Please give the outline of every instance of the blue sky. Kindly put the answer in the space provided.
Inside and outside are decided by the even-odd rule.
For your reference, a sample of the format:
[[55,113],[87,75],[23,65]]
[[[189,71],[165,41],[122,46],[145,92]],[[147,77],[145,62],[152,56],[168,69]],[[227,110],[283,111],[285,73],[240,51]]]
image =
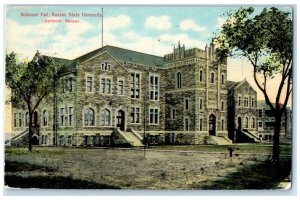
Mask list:
[[[196,47],[202,49],[210,42],[214,32],[216,33],[225,19],[222,15],[230,9],[238,9],[238,7],[226,7],[222,6],[210,7],[189,6],[173,7],[168,6],[146,7],[137,6],[133,7],[127,6],[120,7],[114,6],[72,6],[8,6],[6,10],[6,45],[7,51],[14,51],[25,57],[31,58],[37,50],[44,54],[64,58],[73,59],[88,52],[101,47],[101,18],[97,17],[53,17],[51,13],[63,13],[67,15],[69,12],[78,13],[101,13],[101,8],[104,7],[104,45],[112,45],[151,54],[162,56],[173,51],[173,45],[177,45],[178,41],[185,45],[187,49]],[[257,89],[253,80],[252,73],[252,67],[246,60],[234,59],[229,59],[228,66],[228,80],[239,81],[246,78],[255,89]],[[21,13],[36,13],[40,16],[34,17],[27,17],[21,16]],[[45,19],[62,20],[62,23],[43,23]],[[65,19],[81,20],[79,23],[64,23]],[[49,17],[40,17],[41,12],[49,14]],[[262,93],[258,93],[258,98],[263,99]],[[258,13],[263,7],[256,7]],[[282,9],[289,10],[289,8],[283,8]]]

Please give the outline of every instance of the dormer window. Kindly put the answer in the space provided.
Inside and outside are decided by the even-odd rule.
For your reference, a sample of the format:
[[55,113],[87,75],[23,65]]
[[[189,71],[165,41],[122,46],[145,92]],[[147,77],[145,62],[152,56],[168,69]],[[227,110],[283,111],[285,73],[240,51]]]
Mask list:
[[104,71],[111,71],[111,66],[112,64],[108,62],[102,62],[101,65],[101,70]]

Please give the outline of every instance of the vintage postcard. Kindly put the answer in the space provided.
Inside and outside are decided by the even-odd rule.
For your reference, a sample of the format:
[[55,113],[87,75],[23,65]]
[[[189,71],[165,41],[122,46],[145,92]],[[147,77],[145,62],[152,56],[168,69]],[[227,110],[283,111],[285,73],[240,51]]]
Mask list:
[[5,161],[4,182],[5,188],[74,189],[146,190],[289,190],[293,185],[292,166],[292,133],[293,45],[294,7],[287,6],[168,6],[45,5],[5,5],[5,69],[6,86],[5,121]]

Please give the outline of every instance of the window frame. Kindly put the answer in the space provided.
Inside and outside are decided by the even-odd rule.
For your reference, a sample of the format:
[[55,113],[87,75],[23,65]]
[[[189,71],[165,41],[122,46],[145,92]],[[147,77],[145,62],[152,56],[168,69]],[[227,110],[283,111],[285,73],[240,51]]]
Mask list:
[[157,107],[149,107],[149,125],[159,125],[160,113],[160,109]]
[[[160,91],[159,93],[160,87],[160,79],[159,75],[155,74],[150,74],[149,77],[149,84],[150,82],[149,87],[150,87],[149,90],[149,99],[152,101],[159,101],[160,95]],[[151,78],[153,78],[153,85],[151,82]],[[155,79],[157,79],[157,85],[155,80]],[[153,96],[151,95],[153,92]]]

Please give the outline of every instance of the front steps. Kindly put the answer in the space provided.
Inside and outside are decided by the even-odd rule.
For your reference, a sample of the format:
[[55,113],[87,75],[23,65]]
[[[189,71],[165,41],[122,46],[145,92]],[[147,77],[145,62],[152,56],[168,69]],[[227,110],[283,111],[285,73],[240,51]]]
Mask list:
[[232,144],[232,141],[226,137],[218,136],[213,136],[209,135],[211,136],[205,136],[205,144],[212,145],[228,145]]
[[122,138],[126,140],[126,142],[130,144],[132,146],[136,147],[140,147],[144,146],[142,142],[142,141],[141,137],[137,133],[132,130],[130,131],[132,132],[128,132],[122,131],[118,129],[116,129],[117,133],[121,136],[122,136]]

